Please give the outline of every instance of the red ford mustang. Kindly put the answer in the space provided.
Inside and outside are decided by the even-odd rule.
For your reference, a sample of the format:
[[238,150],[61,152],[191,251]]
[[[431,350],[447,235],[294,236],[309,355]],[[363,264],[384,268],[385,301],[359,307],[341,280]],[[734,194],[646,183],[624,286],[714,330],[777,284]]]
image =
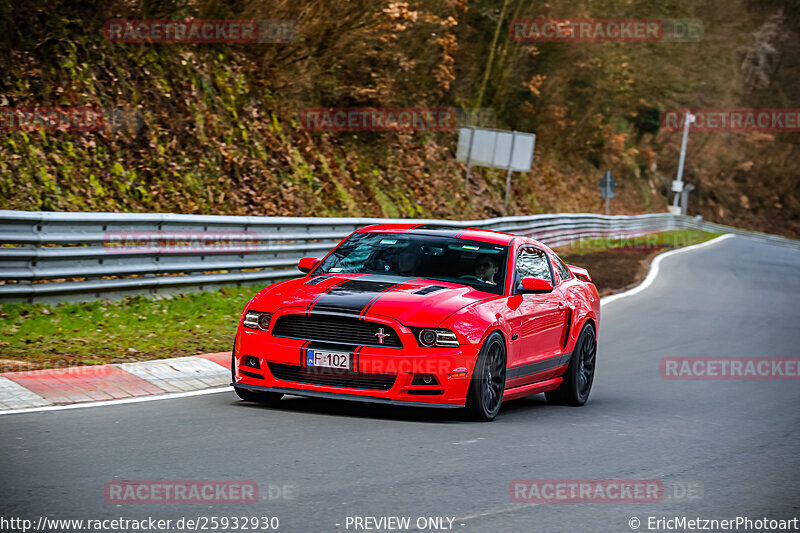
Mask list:
[[600,306],[598,292],[586,270],[565,264],[551,249],[533,239],[486,230],[417,225],[375,225],[353,232],[323,259],[302,259],[298,266],[307,276],[265,287],[246,305],[240,320],[232,357],[233,386],[241,399],[275,404],[285,394],[417,406],[465,408],[473,419],[494,420],[503,401],[543,392],[551,403],[582,405],[587,401],[593,380]]

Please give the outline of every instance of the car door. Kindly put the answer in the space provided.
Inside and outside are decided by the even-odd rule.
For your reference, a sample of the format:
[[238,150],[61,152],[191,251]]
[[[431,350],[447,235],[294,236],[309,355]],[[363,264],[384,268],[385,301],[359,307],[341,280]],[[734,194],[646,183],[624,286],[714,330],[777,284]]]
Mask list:
[[[516,343],[514,360],[509,362],[507,377],[514,380],[510,385],[514,386],[545,379],[559,366],[562,358],[562,344],[568,308],[565,304],[561,289],[556,283],[552,266],[548,256],[544,250],[532,245],[523,245],[518,250],[516,256],[512,296],[516,309],[510,321],[513,342]],[[547,280],[554,284],[554,290],[548,293],[536,294],[520,294],[521,280],[526,277],[533,277]]]
[[575,313],[579,304],[577,300],[574,288],[577,282],[567,266],[555,253],[551,251],[550,259],[553,266],[557,281],[557,287],[566,311],[564,330],[562,337],[562,348],[566,348],[568,337],[571,333],[571,329],[575,320]]

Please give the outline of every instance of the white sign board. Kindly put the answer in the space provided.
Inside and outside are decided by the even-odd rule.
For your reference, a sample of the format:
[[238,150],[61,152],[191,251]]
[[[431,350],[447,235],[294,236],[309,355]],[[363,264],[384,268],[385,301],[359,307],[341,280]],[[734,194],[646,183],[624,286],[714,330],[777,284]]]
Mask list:
[[480,166],[503,169],[526,172],[531,169],[536,134],[475,128],[461,128],[458,143],[456,156],[458,161],[465,163],[469,166]]

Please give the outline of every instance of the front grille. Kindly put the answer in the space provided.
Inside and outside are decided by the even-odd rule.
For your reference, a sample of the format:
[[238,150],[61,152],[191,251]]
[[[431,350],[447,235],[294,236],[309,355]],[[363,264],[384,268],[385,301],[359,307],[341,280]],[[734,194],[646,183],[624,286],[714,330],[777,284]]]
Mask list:
[[[398,335],[392,328],[382,324],[353,318],[332,315],[312,314],[310,315],[285,315],[278,318],[272,332],[272,336],[353,345],[400,348],[402,344]],[[382,330],[384,343],[380,343],[378,333]]]
[[334,387],[343,387],[357,389],[384,391],[391,389],[396,379],[395,375],[356,373],[348,370],[325,368],[310,368],[269,362],[268,366],[274,377],[281,380],[307,384],[322,385]]

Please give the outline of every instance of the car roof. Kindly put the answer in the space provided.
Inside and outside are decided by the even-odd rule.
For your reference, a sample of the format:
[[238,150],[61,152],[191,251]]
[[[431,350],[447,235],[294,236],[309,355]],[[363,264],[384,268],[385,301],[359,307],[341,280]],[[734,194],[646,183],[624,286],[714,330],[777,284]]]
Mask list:
[[528,242],[540,244],[535,240],[508,233],[501,232],[478,228],[464,228],[444,225],[422,224],[378,224],[365,227],[357,231],[361,233],[404,233],[439,236],[492,243],[509,246],[516,239],[523,239]]

